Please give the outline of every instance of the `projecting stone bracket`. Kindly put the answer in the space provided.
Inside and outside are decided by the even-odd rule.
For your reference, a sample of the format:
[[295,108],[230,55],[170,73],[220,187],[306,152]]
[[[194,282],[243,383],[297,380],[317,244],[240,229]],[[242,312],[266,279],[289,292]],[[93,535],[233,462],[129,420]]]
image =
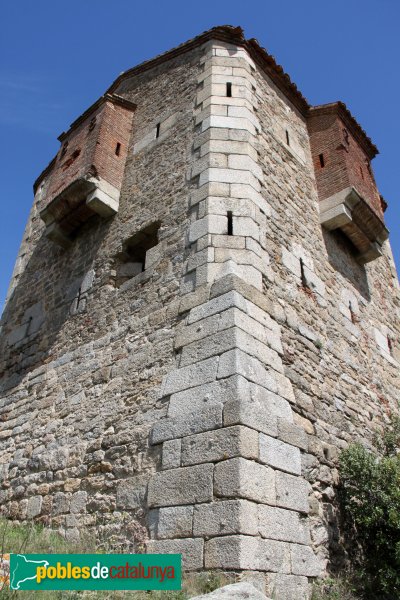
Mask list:
[[382,244],[387,239],[389,232],[378,216],[361,196],[354,187],[348,187],[326,199],[320,203],[320,221],[324,228],[328,230],[340,229],[350,240],[359,252],[357,259],[362,264],[369,263],[382,255]]
[[108,218],[118,213],[120,193],[118,189],[101,178],[95,177],[83,177],[76,180],[51,201],[39,214],[46,225],[45,235],[55,243],[64,248],[68,248],[72,242],[70,235],[81,225],[96,213],[103,218]]

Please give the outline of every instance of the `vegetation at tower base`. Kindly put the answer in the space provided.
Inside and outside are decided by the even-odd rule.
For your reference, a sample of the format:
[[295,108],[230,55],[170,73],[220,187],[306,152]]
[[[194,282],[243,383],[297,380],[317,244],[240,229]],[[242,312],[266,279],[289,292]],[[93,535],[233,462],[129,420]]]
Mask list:
[[[234,576],[228,576],[219,572],[194,574],[183,578],[181,591],[47,591],[32,591],[10,590],[3,569],[5,562],[8,562],[10,553],[41,553],[45,554],[82,553],[108,553],[114,551],[105,539],[100,543],[95,541],[94,537],[88,534],[78,541],[71,542],[55,531],[33,523],[17,524],[6,519],[0,517],[0,596],[1,600],[63,600],[76,600],[81,598],[87,600],[107,600],[112,596],[113,600],[131,599],[136,600],[186,600],[191,597],[209,593],[218,588],[234,581]],[[123,547],[120,551],[124,551]]]
[[394,418],[391,430],[376,440],[381,456],[374,454],[358,443],[353,444],[343,451],[340,458],[343,506],[354,529],[362,551],[362,556],[359,560],[364,576],[367,597],[394,600],[400,598],[400,428],[400,418]]

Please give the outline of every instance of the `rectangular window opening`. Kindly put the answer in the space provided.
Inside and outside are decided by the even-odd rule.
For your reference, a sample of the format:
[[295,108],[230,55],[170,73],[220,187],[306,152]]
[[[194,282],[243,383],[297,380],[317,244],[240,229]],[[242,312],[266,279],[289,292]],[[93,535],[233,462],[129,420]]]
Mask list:
[[227,82],[226,85],[226,96],[228,97],[232,97],[232,84],[231,82]]
[[160,134],[160,127],[161,123],[157,123],[156,128],[156,138],[159,138]]
[[323,168],[325,165],[324,157],[322,153],[320,154],[319,155],[319,160],[321,168]]
[[118,156],[120,156],[121,147],[121,143],[118,142],[116,145],[115,151],[115,155]]
[[388,348],[391,355],[393,355],[393,343],[391,338],[389,337],[391,336],[387,336],[387,338]]
[[228,222],[227,227],[227,234],[230,236],[234,235],[233,234],[233,215],[232,211],[228,211],[227,214],[227,218]]
[[149,225],[124,242],[122,252],[116,256],[116,269],[117,273],[116,278],[116,284],[118,288],[126,281],[146,270],[146,255],[149,250],[158,244],[158,233],[161,223],[158,221]]
[[290,145],[290,138],[288,130],[286,130],[286,142],[289,147]]
[[360,165],[359,170],[360,168],[360,172],[362,179],[364,179],[364,175],[362,167]]

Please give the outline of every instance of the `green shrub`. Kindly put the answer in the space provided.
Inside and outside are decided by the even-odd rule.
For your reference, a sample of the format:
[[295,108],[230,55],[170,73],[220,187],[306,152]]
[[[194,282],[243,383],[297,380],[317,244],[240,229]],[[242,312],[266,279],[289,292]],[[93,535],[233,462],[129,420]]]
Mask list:
[[369,451],[360,444],[353,444],[340,454],[340,472],[342,487],[342,497],[345,513],[353,525],[362,550],[362,566],[365,570],[366,582],[369,597],[383,599],[400,599],[400,456],[398,452],[400,439],[400,419],[395,419],[390,430],[375,441],[381,453],[381,457]]

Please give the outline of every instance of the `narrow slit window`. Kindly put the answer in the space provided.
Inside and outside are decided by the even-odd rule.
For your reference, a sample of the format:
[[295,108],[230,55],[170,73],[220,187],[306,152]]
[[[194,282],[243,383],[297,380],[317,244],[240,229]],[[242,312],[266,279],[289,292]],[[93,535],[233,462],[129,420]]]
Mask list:
[[231,82],[227,82],[226,85],[226,96],[228,97],[232,97],[232,84]]
[[360,166],[359,168],[362,179],[364,179],[364,175],[362,167]]
[[115,155],[118,156],[120,156],[121,147],[121,143],[118,142],[116,145],[115,151]]
[[286,130],[286,142],[289,147],[290,145],[290,138],[288,130]]
[[356,318],[351,301],[349,301],[349,309],[350,313],[351,321],[353,324],[356,323]]
[[233,215],[232,211],[228,211],[227,214],[228,223],[227,226],[227,234],[231,236],[233,235]]
[[387,341],[389,352],[392,356],[393,354],[393,343],[391,338],[389,337],[391,336],[387,336]]
[[320,166],[322,169],[325,165],[324,155],[322,153],[318,155],[320,156],[319,157]]
[[160,134],[160,125],[162,124],[158,123],[157,122],[156,129],[156,138],[159,138]]
[[308,286],[308,285],[305,273],[304,264],[303,260],[304,259],[300,258],[300,262],[301,278],[301,283],[304,288],[307,288]]

